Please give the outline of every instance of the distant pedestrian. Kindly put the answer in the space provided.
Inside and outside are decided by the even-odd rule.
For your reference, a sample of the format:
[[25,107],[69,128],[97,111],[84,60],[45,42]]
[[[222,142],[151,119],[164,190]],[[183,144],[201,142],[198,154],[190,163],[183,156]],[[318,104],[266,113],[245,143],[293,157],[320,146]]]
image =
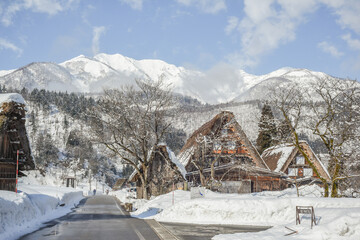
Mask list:
[[93,190],[93,194],[95,197],[96,193],[96,189]]
[[109,190],[107,188],[106,192],[107,196],[109,194]]

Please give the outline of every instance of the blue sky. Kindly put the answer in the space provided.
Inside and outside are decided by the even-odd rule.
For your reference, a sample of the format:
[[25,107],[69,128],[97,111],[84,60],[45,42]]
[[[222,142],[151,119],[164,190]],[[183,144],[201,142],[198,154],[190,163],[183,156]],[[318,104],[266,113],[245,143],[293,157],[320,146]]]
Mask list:
[[14,69],[35,61],[47,61],[59,63],[82,54],[90,57],[97,53],[120,54],[137,59],[157,58],[179,66],[206,71],[223,64],[242,69],[253,74],[264,74],[283,67],[307,68],[312,70],[325,72],[334,76],[360,80],[360,0],[177,0],[0,0],[0,70]]

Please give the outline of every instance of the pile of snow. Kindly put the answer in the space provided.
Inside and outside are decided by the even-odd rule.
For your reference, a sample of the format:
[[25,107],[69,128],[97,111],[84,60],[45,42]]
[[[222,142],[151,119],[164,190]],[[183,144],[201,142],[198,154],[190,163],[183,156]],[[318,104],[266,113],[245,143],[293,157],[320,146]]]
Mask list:
[[123,189],[116,191],[112,191],[111,190],[110,195],[114,196],[120,200],[120,202],[125,203],[131,203],[133,204],[133,208],[137,209],[140,206],[144,205],[147,201],[143,199],[136,199],[136,192],[131,188],[123,188]]
[[[143,201],[138,205],[138,209],[132,213],[132,217],[143,218],[150,218],[165,222],[177,222],[201,224],[225,224],[242,225],[275,226],[266,231],[257,233],[246,233],[217,236],[213,239],[279,239],[290,231],[285,228],[285,226],[298,230],[299,234],[291,236],[296,239],[337,239],[344,235],[344,239],[360,239],[360,202],[358,199],[346,198],[325,198],[321,197],[323,193],[321,188],[317,186],[308,186],[300,188],[300,198],[296,194],[296,189],[287,189],[283,191],[254,193],[250,194],[224,194],[207,191],[204,198],[190,199],[190,192],[182,191],[177,191],[162,195],[148,201]],[[310,229],[310,220],[304,215],[301,225],[295,225],[295,212],[296,206],[314,206],[316,217],[319,224]]]
[[25,101],[22,96],[23,95],[21,95],[17,93],[4,93],[0,94],[0,104],[5,103],[11,102],[15,102],[20,104],[24,104],[25,106]]
[[[29,177],[22,178],[19,182],[19,193],[7,191],[0,191],[0,239],[16,239],[23,235],[36,230],[41,227],[43,223],[67,214],[76,206],[83,197],[83,192],[80,190],[58,186],[51,186],[39,185],[39,182],[53,182],[52,178],[45,180],[41,178],[37,179],[36,174],[29,174]],[[64,206],[59,206],[64,204]]]

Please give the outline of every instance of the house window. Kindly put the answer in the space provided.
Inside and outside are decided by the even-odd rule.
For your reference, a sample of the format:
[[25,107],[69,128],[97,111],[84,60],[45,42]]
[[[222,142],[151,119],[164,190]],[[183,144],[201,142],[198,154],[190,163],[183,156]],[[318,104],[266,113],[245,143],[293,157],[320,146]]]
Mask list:
[[313,176],[313,169],[309,168],[304,168],[304,176],[309,177]]
[[305,163],[305,158],[302,156],[297,156],[296,159],[296,165],[304,165]]
[[235,141],[229,141],[227,144],[228,151],[229,150],[234,150],[236,148],[236,144]]
[[298,169],[296,168],[289,168],[288,171],[288,175],[291,176],[297,176],[298,174]]
[[218,151],[222,150],[221,149],[221,143],[219,142],[214,142],[213,150]]
[[221,132],[221,136],[223,136],[223,137],[228,135],[228,129],[222,129]]

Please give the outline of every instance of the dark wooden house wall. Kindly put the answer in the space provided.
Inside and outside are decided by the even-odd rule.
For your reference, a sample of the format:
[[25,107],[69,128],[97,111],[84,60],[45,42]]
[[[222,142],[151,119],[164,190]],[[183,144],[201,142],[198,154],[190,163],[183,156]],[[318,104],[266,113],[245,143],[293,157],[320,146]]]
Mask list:
[[[218,182],[235,181],[251,181],[251,192],[272,191],[276,191],[285,189],[289,186],[288,182],[282,179],[280,175],[277,175],[270,172],[265,173],[265,172],[248,171],[241,168],[241,166],[237,167],[231,166],[229,168],[225,168],[215,169],[215,178]],[[190,182],[195,186],[200,185],[200,176],[197,172],[187,173],[186,179]],[[218,191],[222,192],[221,185],[216,185],[211,186],[212,190]],[[205,177],[210,177],[210,171],[205,171],[204,173]],[[237,192],[240,193],[247,193],[246,189],[244,192]]]
[[6,102],[1,105],[0,118],[0,177],[1,181],[0,190],[6,190],[15,191],[16,173],[17,151],[19,151],[19,171],[34,169],[35,165],[31,153],[25,126],[25,106],[22,104],[14,102]]
[[15,164],[0,162],[0,190],[2,190],[15,191],[16,185],[16,166]]

